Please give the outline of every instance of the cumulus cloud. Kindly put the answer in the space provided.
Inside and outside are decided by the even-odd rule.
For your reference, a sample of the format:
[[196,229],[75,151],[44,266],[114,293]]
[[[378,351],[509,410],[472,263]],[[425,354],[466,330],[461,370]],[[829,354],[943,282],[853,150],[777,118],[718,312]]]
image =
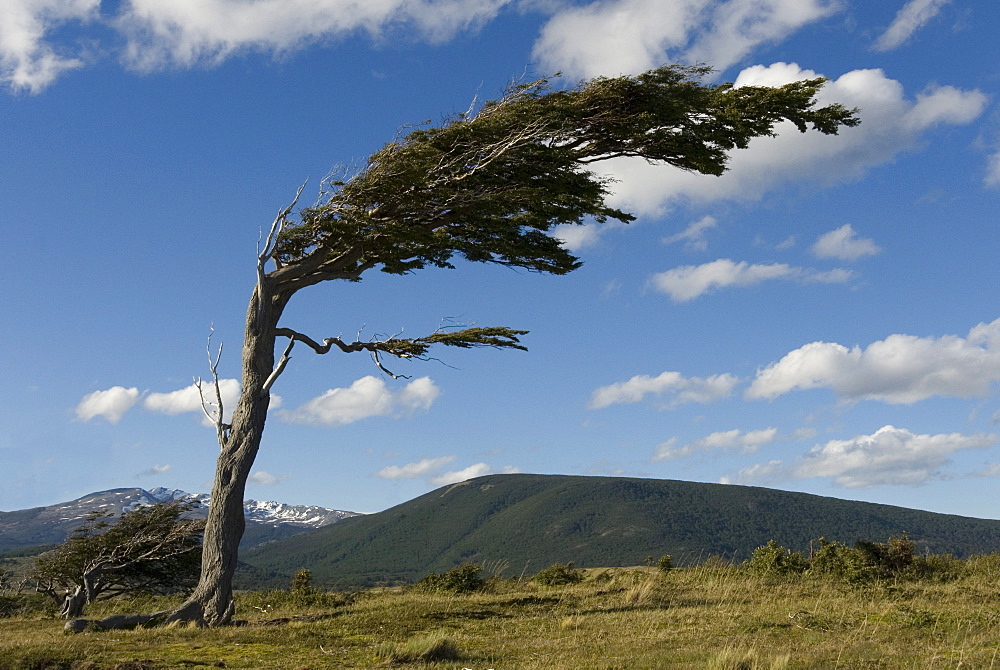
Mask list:
[[[197,383],[175,391],[163,393],[150,393],[143,399],[143,408],[149,411],[172,415],[190,412],[203,413],[202,396]],[[235,379],[219,379],[219,388],[227,421],[238,399],[240,390],[240,382]],[[215,390],[211,382],[202,382],[202,389],[204,393],[204,400],[208,405],[211,412],[215,412],[216,398]]]
[[117,424],[128,410],[136,403],[139,397],[139,392],[137,388],[127,388],[120,386],[115,386],[109,389],[101,391],[95,391],[83,397],[75,410],[76,416],[83,421],[88,421],[96,417],[102,417],[110,423]]
[[424,477],[437,472],[446,465],[454,460],[455,456],[445,456],[437,458],[428,458],[401,466],[388,466],[376,472],[376,476],[383,479],[408,479]]
[[687,302],[695,299],[706,293],[722,288],[735,287],[746,287],[772,280],[791,280],[804,282],[843,283],[851,279],[853,275],[849,270],[839,269],[822,272],[811,269],[791,266],[779,263],[763,264],[750,264],[746,262],[735,262],[729,259],[718,260],[695,266],[681,266],[652,276],[650,282],[658,291],[668,294],[674,302]]
[[718,450],[729,451],[738,451],[742,453],[754,453],[762,446],[774,442],[778,437],[778,429],[772,428],[744,432],[739,430],[715,432],[705,437],[677,447],[675,438],[657,446],[652,460],[656,461],[677,459],[689,456],[697,452]]
[[272,485],[277,483],[282,480],[280,478],[265,471],[256,471],[250,475],[249,480],[251,483],[261,485]]
[[569,224],[561,224],[554,227],[551,236],[560,241],[562,246],[570,251],[575,252],[594,246],[598,243],[603,229],[593,222],[579,225]]
[[717,227],[718,223],[714,217],[710,216],[705,216],[700,219],[689,224],[685,230],[672,236],[669,236],[663,239],[664,243],[669,244],[680,241],[684,241],[686,249],[696,251],[703,251],[707,249],[707,245],[706,232]]
[[[979,117],[987,105],[987,97],[978,90],[965,91],[949,86],[930,87],[911,99],[907,98],[900,83],[887,77],[881,70],[854,70],[828,82],[816,97],[820,105],[838,102],[850,108],[859,107],[860,127],[843,129],[836,137],[815,132],[801,133],[786,121],[776,126],[777,137],[754,138],[747,149],[731,153],[728,172],[719,177],[686,172],[629,158],[612,159],[594,166],[599,175],[613,179],[611,205],[645,215],[661,215],[682,203],[702,204],[720,201],[756,201],[768,192],[788,184],[802,181],[830,185],[858,179],[873,167],[890,162],[901,153],[919,147],[927,131],[935,126],[967,124]],[[777,86],[818,75],[795,64],[777,63],[768,66],[753,66],[742,71],[736,79],[735,85]]]
[[965,338],[949,335],[938,338],[896,334],[871,344],[865,349],[827,342],[813,342],[787,354],[777,362],[758,372],[746,394],[749,399],[772,399],[794,390],[829,388],[843,400],[875,399],[894,404],[910,404],[936,395],[966,397],[986,394],[994,382],[1000,380],[1000,319],[988,324],[978,324]]
[[172,466],[168,464],[164,465],[155,464],[150,468],[137,474],[136,477],[150,477],[163,474],[171,470]]
[[902,485],[917,486],[942,477],[944,467],[950,463],[950,455],[961,450],[986,448],[998,442],[998,436],[991,434],[967,435],[956,433],[932,435],[920,434],[888,425],[869,435],[863,435],[846,440],[832,440],[823,445],[817,445],[793,464],[785,465],[777,461],[743,470],[725,483],[759,483],[763,480],[773,481],[777,476],[797,479],[830,477],[837,486],[849,488]]
[[377,2],[345,2],[341,0],[136,0],[120,3],[118,15],[100,17],[101,0],[6,0],[0,7],[0,82],[36,93],[52,83],[62,72],[84,66],[80,55],[66,54],[53,45],[52,32],[70,22],[83,23],[101,21],[102,28],[115,30],[125,45],[119,56],[128,66],[143,71],[219,63],[232,56],[252,50],[281,55],[321,41],[345,37],[362,31],[379,40],[391,33],[438,43],[465,29],[472,29],[492,19],[510,0],[384,0]]
[[721,477],[718,481],[723,484],[762,485],[774,484],[786,480],[790,477],[790,470],[781,460],[772,460],[763,464],[755,464],[747,467],[734,474]]
[[[423,478],[429,483],[437,486],[455,483],[476,477],[494,473],[495,469],[491,465],[482,462],[474,464],[460,470],[445,472],[441,472],[444,466],[456,459],[453,455],[436,458],[429,458],[399,466],[388,466],[376,472],[376,476],[383,479],[408,479]],[[501,473],[515,473],[520,471],[512,466],[507,466],[500,469]]]
[[36,94],[49,85],[63,72],[81,67],[84,63],[81,57],[58,50],[45,39],[52,31],[69,22],[87,22],[97,18],[99,13],[100,0],[5,0],[0,12],[0,81],[16,91],[24,90]]
[[710,63],[722,70],[748,55],[757,45],[779,41],[802,27],[832,14],[838,9],[839,3],[829,0],[672,0],[597,0],[581,6],[569,6],[555,13],[544,27],[534,49],[534,56],[547,71],[560,71],[579,78],[638,73],[666,62]]
[[589,409],[600,409],[617,404],[628,404],[640,402],[648,395],[662,396],[667,395],[670,399],[666,406],[671,408],[681,404],[693,402],[705,404],[730,396],[739,379],[731,374],[717,374],[706,378],[692,377],[685,377],[678,372],[666,371],[655,377],[644,375],[635,376],[628,380],[601,387],[593,391],[589,405]]
[[291,51],[320,40],[341,37],[362,31],[378,38],[388,30],[406,28],[408,33],[433,41],[445,40],[461,30],[476,26],[493,18],[509,0],[386,0],[378,2],[344,2],[340,0],[260,0],[250,3],[239,0],[131,0],[115,24],[128,39],[125,55],[126,62],[141,69],[155,69],[171,65],[186,67],[205,62],[216,63],[235,53],[250,49],[280,53]]
[[911,0],[899,10],[892,23],[884,33],[879,37],[874,46],[876,51],[887,51],[897,48],[911,38],[913,34],[938,14],[943,6],[951,0]]
[[850,224],[846,224],[821,236],[810,249],[818,258],[831,258],[848,261],[852,261],[864,257],[878,254],[881,250],[872,239],[858,237]]
[[[494,468],[488,464],[484,463],[477,463],[461,470],[443,473],[431,479],[429,483],[440,486],[455,483],[478,477],[494,473]],[[506,466],[500,470],[501,473],[508,474],[520,472],[519,470],[511,466]]]
[[279,410],[278,415],[283,421],[316,425],[335,426],[345,425],[367,418],[378,416],[400,417],[410,415],[419,410],[428,410],[440,394],[440,390],[429,377],[423,377],[412,381],[399,391],[393,392],[382,379],[371,376],[366,376],[352,383],[350,387],[331,389],[294,410]]

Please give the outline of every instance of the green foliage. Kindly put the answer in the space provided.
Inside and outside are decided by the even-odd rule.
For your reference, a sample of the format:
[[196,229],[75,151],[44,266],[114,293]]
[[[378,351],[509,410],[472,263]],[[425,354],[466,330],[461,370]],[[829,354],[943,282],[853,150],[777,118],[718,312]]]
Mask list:
[[566,564],[556,563],[538,572],[532,579],[539,584],[546,586],[558,586],[578,583],[582,582],[584,578],[584,574],[582,570],[575,568],[573,561]]
[[294,573],[291,585],[291,593],[297,595],[307,595],[313,592],[311,571],[307,569],[300,569]]
[[343,181],[330,182],[326,200],[301,212],[301,221],[282,230],[275,257],[282,267],[305,262],[311,275],[306,284],[333,278],[358,279],[363,272],[377,266],[387,273],[400,274],[428,266],[449,267],[455,254],[473,262],[490,262],[558,274],[569,272],[580,264],[549,232],[556,225],[581,223],[586,219],[631,221],[635,217],[605,204],[610,185],[587,168],[592,162],[630,155],[696,172],[722,174],[731,149],[745,148],[753,137],[773,134],[774,125],[787,118],[803,131],[810,127],[827,135],[858,123],[855,113],[838,105],[816,108],[815,95],[825,80],[813,79],[776,88],[703,85],[700,81],[710,70],[704,67],[664,66],[634,77],[598,78],[567,89],[551,90],[547,78],[513,87],[500,99],[485,103],[476,113],[454,117],[438,127],[420,127],[375,151],[360,172]]
[[886,538],[907,527],[923,551],[964,556],[1000,551],[1000,521],[969,519],[881,505],[758,488],[665,480],[551,475],[513,474],[480,477],[462,485],[438,489],[384,512],[347,519],[314,532],[293,537],[241,554],[241,559],[257,569],[258,582],[242,581],[240,588],[286,588],[296,569],[310,568],[314,583],[325,588],[344,589],[382,584],[413,583],[431,572],[441,573],[462,561],[482,557],[507,562],[502,577],[529,575],[553,563],[573,560],[578,567],[635,566],[649,556],[670,555],[678,567],[702,564],[712,554],[724,562],[742,563],[758,547],[774,538],[790,548],[805,549],[822,528],[827,537],[853,542],[857,538]]
[[438,632],[412,638],[403,643],[388,642],[380,644],[376,649],[375,656],[384,663],[404,663],[449,661],[458,660],[461,655],[458,647],[455,643],[446,633]]
[[845,581],[860,581],[866,579],[868,574],[863,559],[863,555],[857,550],[835,541],[831,542],[821,537],[818,541],[819,547],[811,557],[809,563],[809,572],[816,575],[820,575]]
[[675,568],[672,557],[667,553],[659,558],[656,564],[658,570],[665,574],[669,572]]
[[775,540],[770,540],[767,544],[756,548],[749,559],[744,564],[750,571],[763,575],[779,575],[802,574],[808,567],[808,561],[798,552],[794,552],[780,545]]
[[434,591],[454,593],[467,593],[480,590],[485,582],[480,575],[482,567],[473,563],[466,562],[450,569],[441,574],[435,573],[428,574],[416,584],[417,588],[428,591]]
[[97,511],[89,514],[84,524],[74,531],[65,543],[37,557],[28,575],[35,582],[37,589],[61,602],[65,592],[67,607],[73,593],[73,604],[65,615],[76,616],[83,604],[132,592],[168,593],[193,585],[199,575],[201,538],[204,521],[183,518],[193,503],[175,501],[139,508],[125,514],[113,524],[109,513]]

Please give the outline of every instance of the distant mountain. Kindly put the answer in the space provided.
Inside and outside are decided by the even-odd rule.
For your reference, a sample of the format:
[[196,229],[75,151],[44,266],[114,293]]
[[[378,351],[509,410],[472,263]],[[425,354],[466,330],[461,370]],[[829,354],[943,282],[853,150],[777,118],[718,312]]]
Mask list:
[[[183,499],[194,501],[197,505],[193,513],[197,516],[205,517],[211,501],[209,494],[192,494],[176,489],[159,487],[149,490],[138,488],[124,488],[92,493],[74,500],[49,506],[9,512],[0,512],[0,553],[35,546],[62,543],[73,530],[81,525],[87,514],[95,510],[109,510],[117,516],[142,506]],[[241,547],[245,549],[290,536],[308,529],[319,528],[355,515],[353,512],[334,510],[321,507],[246,500],[244,506],[247,527]]]
[[465,560],[506,567],[506,574],[531,574],[553,563],[573,561],[580,567],[636,565],[668,553],[680,564],[699,562],[712,554],[743,561],[755,548],[773,539],[796,550],[808,550],[810,541],[822,537],[850,544],[859,539],[881,541],[907,533],[922,551],[959,555],[1000,552],[1000,522],[754,487],[646,479],[512,474],[488,476],[441,488],[380,513],[350,518],[331,526],[306,532],[241,554],[241,560],[253,567],[244,572],[244,584],[285,583],[298,568],[309,568],[315,583],[339,588],[416,580],[431,572],[441,572]]

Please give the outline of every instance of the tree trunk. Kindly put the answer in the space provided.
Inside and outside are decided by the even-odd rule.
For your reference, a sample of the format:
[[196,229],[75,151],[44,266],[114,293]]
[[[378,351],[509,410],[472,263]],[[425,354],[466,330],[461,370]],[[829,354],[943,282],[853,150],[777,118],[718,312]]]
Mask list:
[[61,618],[74,618],[80,616],[86,603],[86,593],[82,586],[77,586],[73,591],[67,590],[64,596],[60,613]]
[[[231,426],[220,438],[221,451],[218,460],[204,536],[200,581],[187,601],[177,609],[167,613],[165,621],[188,621],[204,626],[220,626],[229,623],[234,613],[232,582],[237,565],[238,549],[245,527],[243,506],[245,486],[260,445],[269,405],[269,393],[264,386],[274,367],[275,328],[288,298],[269,296],[265,286],[260,284],[249,302],[242,358],[242,383],[241,394],[233,415]],[[263,293],[263,302],[258,298]]]

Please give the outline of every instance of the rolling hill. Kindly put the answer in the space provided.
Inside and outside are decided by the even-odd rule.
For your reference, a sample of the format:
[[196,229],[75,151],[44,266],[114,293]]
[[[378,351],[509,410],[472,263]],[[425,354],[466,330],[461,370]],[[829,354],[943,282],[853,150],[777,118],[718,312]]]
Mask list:
[[340,588],[417,580],[430,572],[441,572],[465,560],[505,567],[505,574],[531,574],[553,563],[573,561],[580,567],[638,565],[648,558],[670,553],[678,564],[693,563],[715,554],[739,561],[772,538],[794,549],[807,550],[811,540],[822,536],[849,544],[858,539],[885,541],[889,536],[907,534],[917,542],[919,550],[962,556],[1000,551],[1000,522],[754,487],[631,478],[509,474],[485,476],[442,488],[377,514],[354,517],[262,546],[240,556],[249,567],[242,574],[242,583],[287,585],[291,574],[303,567],[311,570],[315,583]]

